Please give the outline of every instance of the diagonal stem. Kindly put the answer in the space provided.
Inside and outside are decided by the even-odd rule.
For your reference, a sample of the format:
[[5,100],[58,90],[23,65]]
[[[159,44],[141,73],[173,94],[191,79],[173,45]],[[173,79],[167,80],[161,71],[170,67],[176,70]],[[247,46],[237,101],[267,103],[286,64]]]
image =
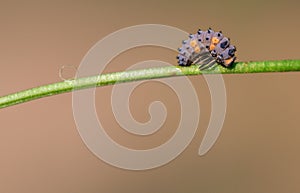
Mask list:
[[232,68],[228,69],[218,65],[214,68],[206,71],[200,71],[197,65],[193,65],[189,67],[172,66],[152,68],[147,69],[118,72],[87,77],[64,81],[41,86],[22,91],[4,96],[0,97],[0,108],[8,107],[14,105],[22,103],[36,99],[59,94],[92,87],[110,85],[125,82],[129,82],[141,80],[162,78],[178,76],[185,76],[205,74],[219,74],[252,73],[277,72],[300,71],[300,60],[280,60],[276,61],[269,61],[247,62],[238,62],[234,64]]

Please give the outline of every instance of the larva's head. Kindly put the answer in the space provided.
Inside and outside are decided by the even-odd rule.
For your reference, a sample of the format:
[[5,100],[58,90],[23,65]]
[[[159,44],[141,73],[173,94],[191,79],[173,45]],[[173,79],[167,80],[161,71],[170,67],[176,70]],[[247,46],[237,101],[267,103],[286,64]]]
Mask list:
[[218,55],[217,56],[217,60],[216,58],[217,63],[218,63],[226,67],[230,67],[232,65],[236,58],[235,55],[236,50],[235,46],[231,45],[229,46],[225,49]]

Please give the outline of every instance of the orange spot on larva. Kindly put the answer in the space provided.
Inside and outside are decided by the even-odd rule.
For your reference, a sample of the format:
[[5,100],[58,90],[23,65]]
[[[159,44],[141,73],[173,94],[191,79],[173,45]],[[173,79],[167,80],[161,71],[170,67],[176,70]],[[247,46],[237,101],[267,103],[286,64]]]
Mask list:
[[197,44],[196,40],[192,40],[190,43],[190,44],[193,48],[197,46]]
[[209,48],[210,51],[214,49],[215,47],[214,43],[213,45],[212,43]]
[[195,47],[194,49],[196,53],[200,53],[200,49],[199,46]]
[[211,41],[211,43],[215,45],[219,43],[219,39],[215,37],[213,37]]

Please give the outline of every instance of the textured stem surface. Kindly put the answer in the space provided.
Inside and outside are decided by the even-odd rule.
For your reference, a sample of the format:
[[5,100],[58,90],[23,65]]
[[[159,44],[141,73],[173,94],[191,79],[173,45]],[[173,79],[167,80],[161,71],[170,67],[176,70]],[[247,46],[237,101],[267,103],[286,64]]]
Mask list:
[[169,66],[129,71],[119,72],[75,79],[37,87],[15,93],[0,97],[0,108],[6,107],[44,97],[86,88],[92,88],[90,87],[110,85],[123,82],[130,82],[140,80],[161,78],[165,77],[182,76],[205,74],[219,74],[252,73],[273,72],[277,72],[300,71],[300,60],[282,60],[280,61],[272,61],[250,62],[238,62],[234,64],[232,68],[228,69],[218,65],[214,68],[206,71],[200,71],[196,65],[193,65],[189,67]]

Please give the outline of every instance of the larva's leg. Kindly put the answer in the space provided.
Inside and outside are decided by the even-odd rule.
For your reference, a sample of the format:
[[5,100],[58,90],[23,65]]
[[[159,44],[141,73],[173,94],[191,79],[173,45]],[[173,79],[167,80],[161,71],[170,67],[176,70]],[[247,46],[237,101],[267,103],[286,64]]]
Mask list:
[[214,58],[212,58],[208,61],[206,62],[209,62],[203,65],[200,65],[199,68],[200,70],[204,70],[208,69],[212,67],[216,64],[217,64]]
[[196,64],[200,65],[206,62],[211,56],[209,53],[201,53],[203,54],[199,55],[199,57],[198,57],[194,60],[194,64]]

